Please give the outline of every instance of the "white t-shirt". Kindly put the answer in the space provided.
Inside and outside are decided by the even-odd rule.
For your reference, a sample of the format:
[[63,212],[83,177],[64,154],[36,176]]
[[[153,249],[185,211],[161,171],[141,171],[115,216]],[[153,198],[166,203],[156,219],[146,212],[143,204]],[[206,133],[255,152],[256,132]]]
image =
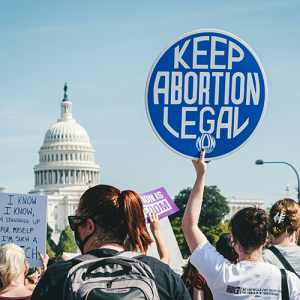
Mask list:
[[[242,261],[235,265],[231,263],[215,250],[215,249],[207,240],[198,246],[190,257],[190,262],[197,268],[199,272],[207,281],[208,285],[212,292],[214,300],[225,300],[234,298],[241,299],[260,299],[281,300],[281,273],[278,267],[262,262],[258,262]],[[286,271],[289,291],[290,300],[300,300],[300,279],[293,273]]]
[[[298,275],[300,276],[300,247],[285,247],[277,245],[274,245],[281,253],[289,263]],[[263,259],[268,263],[278,266],[279,268],[284,269],[284,267],[277,257],[275,255],[271,250],[266,249],[264,250],[263,251]]]

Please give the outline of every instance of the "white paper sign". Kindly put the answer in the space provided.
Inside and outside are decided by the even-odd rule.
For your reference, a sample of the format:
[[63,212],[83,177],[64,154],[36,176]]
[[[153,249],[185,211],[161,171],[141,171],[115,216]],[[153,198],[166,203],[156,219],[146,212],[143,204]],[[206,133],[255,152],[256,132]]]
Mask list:
[[8,193],[0,193],[0,243],[1,247],[8,243],[13,243],[18,245],[23,248],[27,259],[31,267],[43,267],[38,253],[39,252],[45,256],[46,250],[46,227],[47,205],[47,196],[39,195],[18,194]]
[[[174,234],[170,223],[168,218],[164,218],[160,220],[160,231],[164,241],[167,247],[170,257],[170,268],[174,270],[175,269],[182,267],[185,265],[178,245]],[[152,243],[148,249],[148,255],[157,258],[159,261],[160,259],[155,241],[155,240],[150,229],[150,224],[147,224],[147,228],[150,235],[154,242]]]

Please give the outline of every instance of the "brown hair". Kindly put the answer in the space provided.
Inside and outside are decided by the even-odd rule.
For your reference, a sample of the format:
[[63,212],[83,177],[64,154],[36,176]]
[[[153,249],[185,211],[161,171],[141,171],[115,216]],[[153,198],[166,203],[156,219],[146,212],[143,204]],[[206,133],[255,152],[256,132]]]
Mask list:
[[183,271],[183,275],[182,273],[181,278],[185,285],[192,299],[193,299],[193,285],[192,285],[194,278],[198,272],[198,271],[188,260],[188,263],[184,266]]
[[138,194],[130,190],[121,191],[114,187],[107,185],[97,185],[87,190],[80,199],[79,208],[78,208],[81,214],[91,219],[95,223],[98,236],[97,242],[101,245],[101,244],[109,242],[124,244],[125,239],[127,239],[131,250],[135,251],[140,248],[146,252],[152,240],[147,230],[143,210],[143,204]]
[[234,242],[238,241],[243,248],[246,253],[250,249],[257,249],[265,243],[268,225],[267,216],[266,212],[262,210],[255,207],[249,207],[241,210],[236,213],[230,220],[229,227],[232,232],[234,238]]
[[[272,207],[269,214],[269,231],[274,237],[278,237],[283,234],[286,233],[290,235],[300,227],[300,207],[298,203],[291,199],[285,198],[285,199],[277,201]],[[279,211],[279,216],[282,212],[285,216],[283,221],[279,223],[274,221],[274,218]]]

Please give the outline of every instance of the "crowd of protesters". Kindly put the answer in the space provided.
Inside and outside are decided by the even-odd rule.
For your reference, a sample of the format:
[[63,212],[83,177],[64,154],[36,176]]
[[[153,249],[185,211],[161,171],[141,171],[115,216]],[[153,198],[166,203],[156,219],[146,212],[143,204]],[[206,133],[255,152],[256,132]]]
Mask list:
[[[142,202],[139,196],[132,190],[122,191],[109,185],[98,185],[88,189],[80,198],[78,209],[75,216],[69,216],[69,225],[74,232],[76,241],[82,255],[70,260],[66,257],[56,258],[40,255],[44,268],[29,268],[24,252],[20,247],[14,244],[6,244],[0,248],[0,275],[2,286],[0,293],[0,299],[36,299],[47,300],[74,299],[66,297],[66,279],[91,257],[97,261],[119,256],[121,261],[129,253],[141,253],[129,259],[137,260],[145,267],[150,279],[155,278],[154,299],[192,299],[196,300],[251,299],[300,299],[300,248],[297,244],[300,228],[300,205],[289,198],[275,202],[268,215],[264,210],[253,207],[244,208],[236,213],[229,222],[230,233],[222,234],[215,246],[210,243],[198,227],[198,221],[201,216],[201,210],[207,164],[205,162],[205,152],[201,150],[199,161],[192,161],[196,171],[196,180],[190,196],[182,222],[182,229],[191,252],[188,264],[184,268],[181,278],[169,268],[170,258],[168,250],[161,236],[158,214],[148,214],[152,234],[156,244],[160,260],[147,255],[148,249],[153,241],[146,227]],[[94,300],[98,292],[91,292]]]

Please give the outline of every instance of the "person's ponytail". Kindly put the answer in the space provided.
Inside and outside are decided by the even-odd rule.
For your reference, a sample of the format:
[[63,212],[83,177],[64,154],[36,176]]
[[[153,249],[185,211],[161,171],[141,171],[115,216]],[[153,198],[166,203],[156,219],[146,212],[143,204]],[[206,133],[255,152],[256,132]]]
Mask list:
[[96,227],[96,231],[97,239],[94,244],[98,247],[107,243],[126,244],[127,248],[133,251],[139,250],[145,253],[152,241],[146,227],[142,201],[136,192],[130,190],[122,191],[114,187],[107,185],[98,185],[88,189],[81,197],[78,209],[81,215],[90,218],[94,223]]
[[124,220],[128,227],[128,241],[130,245],[131,250],[134,251],[140,250],[142,252],[146,253],[150,244],[153,242],[146,228],[145,219],[143,211],[143,205],[141,200],[137,193],[131,190],[128,190],[121,192],[120,197],[122,197],[124,202]]

